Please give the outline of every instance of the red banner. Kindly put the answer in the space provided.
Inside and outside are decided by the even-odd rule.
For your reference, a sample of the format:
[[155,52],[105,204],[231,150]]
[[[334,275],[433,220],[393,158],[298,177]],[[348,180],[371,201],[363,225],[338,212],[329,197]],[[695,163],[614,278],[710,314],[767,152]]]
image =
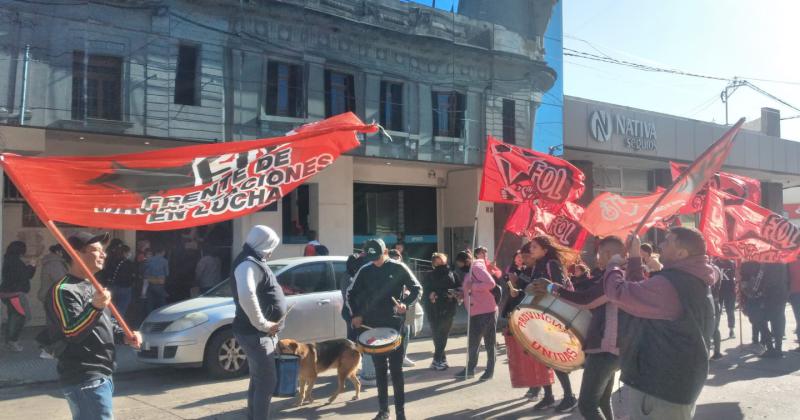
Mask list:
[[623,238],[640,227],[638,234],[642,234],[650,227],[662,222],[678,213],[722,166],[730,153],[734,139],[745,120],[741,118],[736,124],[706,150],[677,178],[673,184],[662,193],[656,193],[640,197],[625,197],[606,192],[595,198],[586,210],[580,223],[593,234],[601,237],[613,235]]
[[778,262],[787,263],[797,259],[800,248],[800,229],[784,217],[745,199],[711,188],[706,195],[706,199],[701,218],[700,228],[706,239],[708,254],[727,259],[768,263]]
[[563,159],[501,142],[489,136],[487,142],[487,150],[484,164],[480,195],[480,200],[516,204],[534,203],[535,200],[555,204],[559,204],[569,201],[574,201],[582,195],[585,188],[584,175],[579,169]]
[[2,165],[24,196],[41,217],[74,225],[113,229],[148,230],[170,230],[218,222],[249,214],[276,201],[329,165],[343,153],[359,145],[356,132],[374,132],[378,128],[362,123],[352,112],[302,127],[286,137],[172,148],[142,153],[96,157],[85,156],[65,157],[25,157],[12,154],[2,154]]
[[[761,184],[759,180],[739,175],[722,172],[717,172],[711,179],[694,197],[681,211],[681,214],[690,214],[700,212],[702,209],[706,192],[710,186],[717,189],[737,197],[743,198],[757,204],[761,202]],[[673,180],[677,179],[680,175],[688,166],[670,161],[670,167]]]
[[520,236],[533,236],[539,234],[546,234],[558,240],[561,244],[578,250],[582,249],[588,233],[578,222],[585,209],[574,203],[568,202],[555,213],[535,205],[526,204],[517,206],[514,212],[507,222],[505,230]]
[[[656,192],[645,196],[625,197],[613,193],[605,192],[595,198],[586,209],[580,222],[589,232],[599,237],[616,236],[624,240],[637,227],[650,208],[651,208],[664,192]],[[661,209],[657,210],[659,214],[669,214],[669,216],[654,218],[644,225],[646,230],[677,212],[686,202],[670,202],[660,205]]]

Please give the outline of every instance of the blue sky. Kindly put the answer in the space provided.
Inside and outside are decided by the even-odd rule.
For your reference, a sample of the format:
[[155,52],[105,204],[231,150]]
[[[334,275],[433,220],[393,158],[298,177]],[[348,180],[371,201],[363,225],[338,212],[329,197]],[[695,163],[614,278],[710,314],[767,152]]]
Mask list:
[[[800,2],[788,0],[756,2],[749,0],[703,1],[693,0],[650,1],[631,0],[570,0],[564,2],[564,47],[634,62],[716,76],[745,78],[762,89],[800,109],[800,60],[798,53]],[[624,67],[565,56],[565,94],[582,97],[698,119],[725,123],[724,106],[718,97],[727,82],[638,71]],[[744,115],[749,121],[760,116],[760,107],[772,107],[780,110],[783,117],[798,115],[799,111],[742,87],[731,96],[729,104],[730,122]],[[800,119],[782,121],[782,137],[800,141]],[[754,80],[765,79],[793,82],[793,84]]]

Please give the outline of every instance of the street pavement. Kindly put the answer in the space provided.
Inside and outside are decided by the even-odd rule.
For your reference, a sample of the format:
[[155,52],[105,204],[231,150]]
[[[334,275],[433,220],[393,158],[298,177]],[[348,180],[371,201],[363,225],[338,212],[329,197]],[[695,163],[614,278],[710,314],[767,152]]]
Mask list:
[[[526,390],[511,388],[504,349],[500,349],[494,380],[484,382],[455,380],[453,376],[466,360],[466,337],[458,336],[450,339],[448,357],[453,367],[445,372],[429,371],[432,344],[429,339],[411,340],[408,356],[417,361],[417,367],[406,369],[406,411],[408,419],[536,419],[540,418],[573,419],[582,418],[576,413],[557,415],[551,410],[536,413],[532,409],[533,403],[521,398]],[[800,352],[788,351],[784,360],[760,359],[755,354],[758,350],[749,343],[750,327],[745,318],[743,346],[738,339],[726,339],[723,343],[724,359],[712,362],[709,378],[698,402],[696,418],[717,420],[762,418],[767,419],[800,419],[800,400],[794,397],[800,378]],[[246,400],[247,379],[221,381],[210,380],[201,369],[160,368],[115,374],[115,414],[117,419],[243,419]],[[330,372],[320,377],[314,390],[315,404],[293,407],[294,400],[287,398],[273,398],[273,416],[280,419],[315,419],[320,418],[371,419],[377,410],[375,387],[366,388],[359,401],[351,401],[353,390],[349,383],[344,393],[332,405],[324,405],[335,386],[335,379]],[[26,385],[0,385],[0,419],[69,419],[68,405],[60,395],[57,384],[46,382]],[[625,418],[626,391],[618,388],[613,401],[618,418]],[[787,349],[792,350],[797,347],[792,332],[795,327],[793,315],[787,309]],[[579,391],[581,370],[571,374],[574,391]],[[561,397],[561,387],[556,382],[554,389],[557,398]],[[7,358],[0,358],[0,371],[5,370]],[[478,374],[485,363],[485,355],[481,353]]]

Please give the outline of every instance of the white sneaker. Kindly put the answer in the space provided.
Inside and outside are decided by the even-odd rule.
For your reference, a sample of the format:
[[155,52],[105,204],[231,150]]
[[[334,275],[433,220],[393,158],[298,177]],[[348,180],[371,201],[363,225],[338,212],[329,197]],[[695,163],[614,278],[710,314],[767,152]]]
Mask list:
[[51,360],[55,358],[49,353],[46,350],[42,349],[39,356],[42,359],[47,359]]
[[414,367],[416,364],[408,358],[406,357],[403,362],[403,367]]

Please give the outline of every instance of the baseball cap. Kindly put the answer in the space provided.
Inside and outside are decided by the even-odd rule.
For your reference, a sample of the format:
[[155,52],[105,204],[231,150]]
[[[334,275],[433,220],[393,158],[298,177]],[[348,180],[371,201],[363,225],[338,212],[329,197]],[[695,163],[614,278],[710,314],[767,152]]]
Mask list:
[[104,232],[97,234],[89,233],[91,232],[82,231],[76,233],[68,238],[69,244],[76,250],[80,250],[88,245],[99,242],[103,243],[109,240],[109,232]]
[[367,242],[364,250],[367,261],[373,261],[377,260],[384,254],[386,250],[386,246],[383,240],[378,238],[379,239],[372,239]]

